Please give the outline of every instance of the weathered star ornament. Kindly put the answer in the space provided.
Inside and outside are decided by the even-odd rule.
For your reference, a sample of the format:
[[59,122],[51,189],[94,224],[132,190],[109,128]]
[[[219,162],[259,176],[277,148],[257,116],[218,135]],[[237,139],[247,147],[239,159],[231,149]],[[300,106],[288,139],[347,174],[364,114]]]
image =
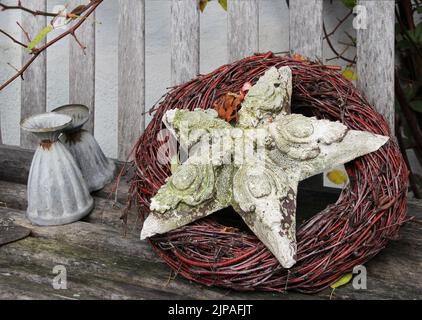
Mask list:
[[141,239],[173,230],[227,207],[232,206],[256,235],[276,257],[283,267],[289,268],[296,263],[296,196],[299,181],[350,161],[358,157],[377,150],[390,138],[362,131],[349,130],[342,123],[325,120],[319,120],[298,114],[289,114],[292,89],[292,76],[290,68],[284,67],[277,69],[272,66],[249,91],[242,105],[236,128],[219,118],[214,110],[200,110],[190,111],[177,109],[168,111],[163,120],[189,154],[187,160],[179,166],[151,200],[150,208],[151,212],[144,223],[141,235]]

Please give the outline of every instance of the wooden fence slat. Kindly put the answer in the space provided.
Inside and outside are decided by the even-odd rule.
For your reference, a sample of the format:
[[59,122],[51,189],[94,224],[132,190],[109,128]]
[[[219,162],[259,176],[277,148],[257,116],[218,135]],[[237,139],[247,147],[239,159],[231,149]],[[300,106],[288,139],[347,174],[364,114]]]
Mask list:
[[258,0],[243,0],[241,1],[228,1],[228,60],[231,62],[240,59],[258,52],[259,48],[259,19]]
[[3,144],[2,139],[2,133],[1,118],[1,109],[0,112],[0,145]]
[[[74,38],[70,38],[69,45],[69,103],[83,104],[89,107],[91,111],[91,116],[89,121],[85,125],[85,129],[93,133],[94,132],[95,104],[95,19],[95,13],[94,11],[87,21],[75,32],[77,38],[85,48],[84,51]],[[86,4],[86,0],[70,0],[68,9],[72,10],[81,4]]]
[[322,59],[323,55],[323,0],[290,0],[290,26],[289,30],[290,38],[290,49],[291,53],[297,53],[305,56],[313,60],[318,59]]
[[[46,108],[46,62],[46,52],[42,52],[27,70],[24,75],[24,81],[22,81],[21,92],[21,120],[32,115],[45,112]],[[36,16],[22,11],[22,26],[32,39],[34,37],[47,25],[47,21],[46,17]],[[24,148],[33,148],[36,146],[37,140],[32,134],[21,130],[20,144]],[[22,5],[32,9],[44,11],[46,10],[47,6],[46,0],[22,0]],[[24,47],[22,50],[22,64],[26,63],[30,56]],[[28,42],[25,35],[22,32],[22,38],[23,42]],[[45,38],[39,45],[39,46],[45,43]]]
[[145,106],[145,4],[144,0],[119,0],[119,29],[118,52],[118,160],[126,161],[138,137],[145,128],[145,120],[144,116]]
[[373,0],[362,0],[358,3],[366,9],[366,29],[362,28],[358,29],[357,34],[357,74],[358,78],[357,83],[357,87],[364,92],[369,102],[374,105],[378,112],[384,115],[391,127],[392,133],[394,133],[394,53],[395,21],[395,4],[394,0],[377,1]]
[[172,0],[171,5],[171,81],[172,85],[183,83],[193,78],[199,73],[200,53],[200,17],[198,0]]

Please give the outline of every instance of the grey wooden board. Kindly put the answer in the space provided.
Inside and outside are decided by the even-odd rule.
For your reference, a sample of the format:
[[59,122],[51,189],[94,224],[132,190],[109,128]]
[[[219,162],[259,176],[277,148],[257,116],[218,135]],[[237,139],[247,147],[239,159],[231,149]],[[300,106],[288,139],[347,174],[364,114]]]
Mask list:
[[196,0],[171,0],[171,81],[172,85],[180,84],[192,79],[199,73],[200,45],[200,17],[198,1]]
[[358,58],[357,63],[357,87],[364,92],[370,103],[375,106],[378,112],[385,116],[391,127],[394,134],[394,55],[395,19],[395,4],[394,0],[375,1],[376,0],[360,0],[359,4],[366,8],[366,29],[362,28],[357,30],[357,54]]
[[119,5],[119,29],[118,52],[118,160],[126,161],[136,141],[145,127],[144,110],[145,112],[145,4],[144,0],[120,0]]
[[[172,281],[168,281],[171,275],[170,269],[157,258],[145,241],[140,241],[138,237],[126,237],[116,232],[111,226],[80,222],[67,226],[43,228],[30,226],[21,212],[10,209],[0,208],[0,216],[14,219],[15,223],[30,227],[34,236],[20,242],[2,247],[0,251],[0,298],[10,295],[10,291],[3,287],[6,282],[13,290],[13,284],[16,278],[21,282],[26,280],[28,289],[39,287],[38,293],[35,289],[32,298],[44,295],[58,299],[51,293],[52,270],[55,265],[61,264],[68,267],[69,291],[57,291],[57,293],[74,299],[73,293],[79,294],[78,298],[99,298],[103,299],[120,298],[154,298],[175,299],[188,298],[209,299],[274,298],[297,298],[302,296],[294,293],[289,296],[261,293],[229,295],[229,291],[215,288],[209,289],[189,282],[179,277]],[[302,298],[311,298],[309,295]],[[5,278],[4,274],[10,275]]]
[[290,0],[290,26],[289,30],[290,38],[290,51],[293,53],[297,53],[305,56],[313,60],[318,59],[322,59],[323,53],[323,6],[323,0]]
[[[20,183],[26,184],[28,179],[29,171],[34,153],[34,150],[23,149],[19,147],[14,146],[0,145],[0,180],[10,181]],[[119,161],[115,161],[117,168],[116,172],[119,173],[122,168],[124,164]],[[111,185],[106,188],[111,191]],[[125,181],[125,177],[123,177],[123,181]],[[100,191],[101,193],[105,191]]]
[[259,23],[258,0],[244,0],[242,1],[228,1],[228,38],[227,36],[228,44],[228,60],[231,62],[251,55],[259,51]]
[[20,183],[26,183],[29,175],[29,170],[34,153],[32,150],[23,149],[18,147],[12,146],[0,145],[0,180],[12,181]]
[[[91,214],[84,218],[83,221],[94,223],[105,223],[114,226],[124,233],[123,224],[120,218],[126,205],[127,193],[128,187],[126,184],[122,184],[117,200],[113,197],[110,197],[110,193],[106,190],[94,193],[95,207],[91,213]],[[22,184],[4,181],[0,180],[0,207],[17,209],[18,210],[26,210],[27,206],[27,190],[26,185]],[[131,225],[134,225],[137,221],[136,208],[130,211],[129,217]]]
[[[216,299],[328,299],[331,293],[329,289],[315,295],[304,295],[293,292],[286,294],[256,293],[241,293],[213,288],[208,288],[194,284],[179,277],[169,282],[170,269],[161,262],[146,242],[139,240],[139,229],[132,229],[125,235],[119,223],[119,212],[106,207],[103,212],[97,208],[87,220],[64,226],[52,227],[36,227],[29,224],[22,211],[11,208],[0,208],[0,217],[11,220],[18,225],[31,229],[31,237],[24,240],[3,246],[0,250],[0,298],[79,299],[97,298],[101,299],[148,298],[176,299],[181,298]],[[417,272],[422,266],[422,222],[418,220],[406,224],[400,231],[400,240],[391,242],[384,251],[366,265],[368,270],[368,290],[356,290],[349,284],[336,290],[333,299],[421,299],[422,281]],[[68,267],[69,290],[53,290],[52,285],[52,268],[58,264]],[[24,194],[25,186],[3,183],[0,189],[0,200],[4,193],[20,195]],[[412,207],[419,212],[422,207],[419,201],[412,201]],[[102,219],[103,215],[109,218]]]
[[[91,111],[91,117],[84,127],[87,131],[94,132],[95,104],[95,23],[95,11],[75,33],[77,38],[86,49],[84,51],[74,38],[70,38],[69,43],[69,103],[83,104],[89,107]],[[86,4],[87,2],[83,0],[70,0],[68,8],[71,10],[82,4]]]
[[[45,112],[46,108],[46,80],[47,82],[46,75],[46,52],[42,52],[38,57],[31,65],[24,74],[24,81],[22,81],[21,92],[21,119],[24,119],[32,115]],[[40,16],[34,16],[26,12],[22,12],[21,24],[32,40],[47,24],[47,20],[46,17]],[[33,134],[21,130],[20,145],[25,148],[34,148],[38,142]],[[46,10],[46,0],[22,0],[22,5],[32,9],[44,11]],[[31,57],[29,53],[22,47],[22,64],[25,64]],[[26,38],[22,33],[22,40],[25,44],[29,42]],[[39,43],[38,47],[43,45],[45,43],[45,39]]]

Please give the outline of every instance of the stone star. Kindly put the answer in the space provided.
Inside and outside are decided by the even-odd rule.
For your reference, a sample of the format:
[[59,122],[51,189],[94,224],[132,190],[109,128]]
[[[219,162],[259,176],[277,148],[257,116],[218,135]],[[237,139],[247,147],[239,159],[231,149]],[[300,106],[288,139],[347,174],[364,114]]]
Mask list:
[[219,118],[213,110],[201,110],[189,111],[176,109],[167,112],[163,120],[166,125],[177,138],[183,150],[187,151],[189,155],[186,161],[180,165],[152,199],[150,206],[151,213],[145,221],[141,234],[141,239],[173,230],[227,207],[232,206],[249,227],[274,255],[283,267],[289,268],[296,263],[296,198],[298,183],[302,180],[350,161],[365,154],[378,150],[390,138],[362,131],[349,130],[342,123],[325,120],[319,120],[298,114],[289,114],[292,89],[292,74],[288,66],[278,69],[271,67],[249,91],[239,113],[239,121],[235,127]]

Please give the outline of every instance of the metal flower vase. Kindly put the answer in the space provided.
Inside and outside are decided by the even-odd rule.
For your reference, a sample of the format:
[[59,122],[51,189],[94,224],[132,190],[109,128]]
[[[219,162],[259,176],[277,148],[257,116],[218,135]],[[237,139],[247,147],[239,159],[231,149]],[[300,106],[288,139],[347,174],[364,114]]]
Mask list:
[[73,104],[57,107],[53,112],[70,116],[72,119],[72,124],[64,130],[64,134],[60,138],[75,159],[81,171],[90,192],[96,191],[101,189],[113,180],[116,167],[114,162],[110,160],[105,156],[97,142],[91,133],[82,129],[83,125],[89,120],[90,114],[89,108],[83,105]]
[[28,184],[28,200],[27,217],[34,224],[43,226],[60,225],[71,223],[79,220],[91,212],[94,204],[94,201],[89,192],[81,172],[76,163],[73,157],[67,149],[58,139],[63,130],[70,126],[72,121],[71,117],[64,115],[52,113],[46,113],[27,118],[21,122],[22,129],[32,133],[38,137],[40,142],[33,158],[30,170]]

